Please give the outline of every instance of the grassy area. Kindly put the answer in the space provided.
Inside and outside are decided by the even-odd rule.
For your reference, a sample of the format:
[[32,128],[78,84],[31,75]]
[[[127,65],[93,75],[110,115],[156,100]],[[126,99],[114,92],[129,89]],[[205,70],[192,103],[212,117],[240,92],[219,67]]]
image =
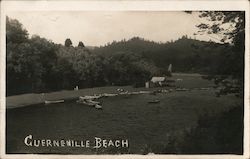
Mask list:
[[[242,105],[242,100],[233,96],[229,96],[215,97],[214,90],[194,90],[182,92],[176,92],[152,94],[124,95],[114,97],[100,98],[103,106],[103,110],[98,110],[81,104],[77,104],[75,100],[70,100],[64,103],[49,105],[39,104],[7,110],[7,153],[57,153],[90,154],[127,153],[132,154],[163,153],[188,153],[179,149],[182,145],[176,145],[185,141],[185,133],[193,132],[194,128],[199,127],[199,121],[202,116],[216,116]],[[87,139],[92,140],[96,137],[108,139],[129,139],[129,148],[106,148],[94,149],[90,148],[50,147],[28,147],[23,144],[23,139],[30,134],[39,139],[45,138],[52,139],[65,139],[69,138],[77,140]],[[202,79],[198,76],[182,76],[183,80],[176,84],[186,88],[188,86],[193,88],[200,87],[209,87],[212,83]],[[100,92],[110,93],[116,91],[116,87],[106,87],[102,88],[95,88],[68,92],[63,90],[63,95],[71,95],[71,98],[77,95],[90,94],[97,94]],[[54,99],[56,93],[61,99],[60,92],[46,94]],[[143,90],[139,88],[126,87],[125,89],[132,91]],[[154,104],[149,104],[148,102],[156,99],[160,100],[160,103]],[[237,115],[232,117],[238,119],[242,117]],[[224,148],[222,152],[217,153],[224,153],[228,150]],[[230,133],[232,138],[234,137],[234,133]],[[210,140],[203,140],[204,144]],[[207,153],[209,153],[209,147],[207,147]],[[240,148],[236,147],[238,153]],[[234,146],[229,144],[230,148]],[[210,153],[213,153],[213,148]],[[188,141],[192,144],[192,141]]]
[[[134,88],[130,86],[110,86],[108,87],[99,87],[93,88],[81,89],[77,91],[71,90],[66,90],[55,92],[49,93],[45,93],[44,97],[42,94],[43,93],[35,94],[36,93],[18,95],[12,96],[8,96],[6,99],[6,107],[9,108],[14,108],[21,107],[34,104],[44,103],[44,100],[52,100],[69,99],[76,98],[80,96],[89,95],[99,94],[104,93],[117,93],[117,88],[123,88],[124,90],[131,91],[147,90],[149,89],[143,88]],[[201,75],[197,74],[183,74],[177,73],[179,74],[173,74],[173,78],[172,76],[171,79],[182,79],[182,81],[178,81],[174,84],[178,87],[190,88],[205,87],[210,87],[214,85],[211,81],[205,80],[201,78]],[[150,90],[156,90],[160,88],[151,88]]]

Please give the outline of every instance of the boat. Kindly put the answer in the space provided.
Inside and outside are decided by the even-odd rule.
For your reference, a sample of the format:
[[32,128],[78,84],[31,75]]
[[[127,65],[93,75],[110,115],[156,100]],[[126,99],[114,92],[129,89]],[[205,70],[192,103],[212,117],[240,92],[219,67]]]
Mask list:
[[97,109],[102,109],[101,103],[97,101],[93,101],[92,99],[83,99],[79,97],[79,100],[75,101],[78,103],[84,104],[88,106],[92,106],[96,108]]
[[76,103],[86,104],[84,105],[95,107],[97,109],[102,109],[102,105],[101,107],[100,102],[91,100],[89,98],[88,100],[84,99],[80,99],[76,101],[78,102]]
[[159,100],[151,100],[153,101],[148,101],[148,103],[159,103],[161,101]]
[[92,99],[83,99],[79,98],[81,99],[77,100],[77,103],[80,103],[89,105],[93,105],[100,104],[100,102],[91,100]]
[[80,99],[76,101],[77,103],[84,104],[90,106],[95,106],[97,104],[89,102],[89,100],[86,100]]
[[98,104],[96,104],[95,107],[97,109],[102,109],[102,106]]
[[95,104],[100,104],[100,102],[91,100],[87,100],[87,102]]
[[189,91],[189,89],[183,88],[177,88],[176,91]]
[[117,94],[107,93],[103,93],[102,96],[105,97],[113,97],[119,95]]
[[94,95],[92,96],[80,96],[79,99],[82,100],[87,100],[94,99],[98,99],[102,97],[102,95]]
[[140,94],[148,94],[152,92],[149,91],[139,91]]
[[65,101],[63,100],[52,100],[54,101],[45,100],[45,104],[50,104],[63,103]]

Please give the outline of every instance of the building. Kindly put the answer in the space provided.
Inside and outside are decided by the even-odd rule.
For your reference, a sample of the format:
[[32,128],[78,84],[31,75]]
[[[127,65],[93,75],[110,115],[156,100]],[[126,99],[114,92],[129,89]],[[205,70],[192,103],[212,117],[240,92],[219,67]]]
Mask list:
[[146,88],[157,87],[166,86],[167,82],[166,84],[167,80],[167,78],[165,77],[152,77],[150,81],[146,82],[145,85]]

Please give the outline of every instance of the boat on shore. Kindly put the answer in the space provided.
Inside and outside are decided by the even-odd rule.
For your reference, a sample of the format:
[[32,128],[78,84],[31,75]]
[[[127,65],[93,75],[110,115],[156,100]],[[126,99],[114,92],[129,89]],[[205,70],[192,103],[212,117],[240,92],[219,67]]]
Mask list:
[[95,95],[91,96],[80,96],[79,99],[82,100],[91,100],[98,99],[102,97],[102,95]]
[[65,101],[63,100],[52,100],[54,101],[45,100],[45,104],[50,104],[63,103]]
[[94,98],[90,97],[92,98],[87,98],[87,100],[85,96],[85,98],[79,97],[79,99],[75,102],[82,104],[86,104],[84,105],[95,107],[97,109],[102,109],[101,103],[98,101],[97,101],[92,100],[97,98]]
[[148,102],[148,103],[155,104],[160,102],[160,100],[156,99],[155,100],[149,101]]

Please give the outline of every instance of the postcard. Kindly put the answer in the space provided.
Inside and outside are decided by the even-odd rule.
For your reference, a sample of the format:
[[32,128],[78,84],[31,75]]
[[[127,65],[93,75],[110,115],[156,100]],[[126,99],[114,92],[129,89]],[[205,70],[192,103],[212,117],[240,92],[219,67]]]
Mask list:
[[85,1],[1,1],[1,140],[1,158],[147,158],[236,158],[245,159],[249,158],[249,1]]

